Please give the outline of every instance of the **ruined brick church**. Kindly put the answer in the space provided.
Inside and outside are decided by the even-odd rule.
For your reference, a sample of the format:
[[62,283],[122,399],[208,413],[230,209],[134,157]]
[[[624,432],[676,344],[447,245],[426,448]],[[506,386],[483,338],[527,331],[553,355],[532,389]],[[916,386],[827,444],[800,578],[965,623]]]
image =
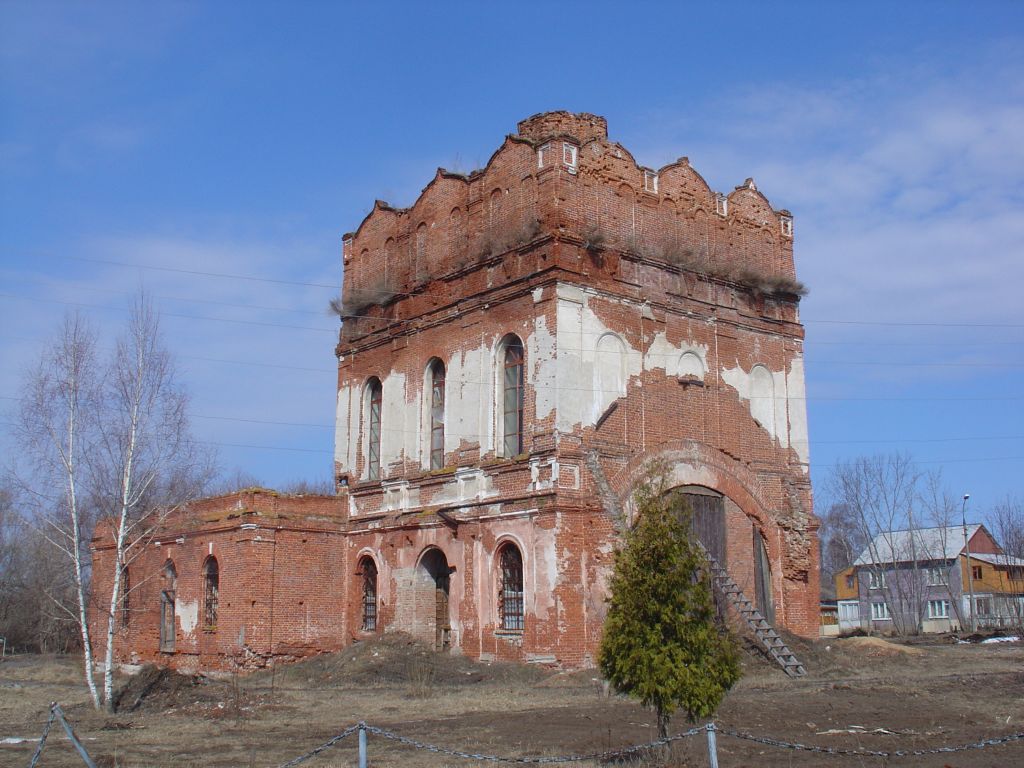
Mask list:
[[[245,668],[327,651],[390,631],[405,631],[437,647],[477,658],[530,661],[571,667],[592,664],[602,629],[613,550],[632,513],[631,493],[651,459],[663,460],[672,484],[690,499],[701,541],[768,618],[797,634],[818,634],[818,550],[810,487],[799,284],[794,271],[792,216],[773,207],[750,179],[727,194],[715,193],[684,157],[660,169],[644,167],[607,135],[606,120],[595,115],[551,112],[524,119],[481,169],[466,175],[439,170],[411,207],[400,210],[380,201],[343,244],[343,322],[335,354],[338,366],[334,496],[288,496],[257,488],[199,501],[170,515],[154,538],[126,563],[115,652],[122,662],[154,661],[183,668]],[[112,549],[101,531],[92,544],[98,581],[110,572]]]

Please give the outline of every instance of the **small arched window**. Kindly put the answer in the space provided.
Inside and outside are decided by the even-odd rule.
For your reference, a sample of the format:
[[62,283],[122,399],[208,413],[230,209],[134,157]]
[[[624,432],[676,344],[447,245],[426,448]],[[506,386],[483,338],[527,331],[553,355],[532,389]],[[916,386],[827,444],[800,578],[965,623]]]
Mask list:
[[445,426],[445,391],[446,373],[444,364],[439,360],[435,359],[430,365],[429,378],[431,386],[430,395],[429,421],[430,425],[430,470],[442,469],[445,465],[444,456]]
[[510,336],[502,343],[501,366],[502,375],[501,384],[502,442],[502,454],[507,457],[516,456],[523,452],[524,444],[524,350],[522,342],[518,337]]
[[382,401],[382,385],[380,380],[374,376],[368,383],[366,393],[368,405],[367,414],[367,477],[372,480],[380,479],[381,433]]
[[359,572],[362,582],[362,619],[361,626],[363,631],[371,632],[376,631],[377,625],[377,566],[371,557],[364,557],[360,562]]
[[123,629],[129,627],[130,613],[129,595],[131,587],[130,584],[129,570],[127,565],[122,565],[120,578],[121,598],[120,610],[121,616],[121,625]]
[[160,631],[159,643],[161,652],[170,653],[175,652],[175,626],[176,582],[177,576],[173,561],[167,560],[163,569],[160,599],[161,603],[160,623],[159,627]]
[[216,630],[218,609],[219,591],[219,566],[215,557],[211,556],[206,559],[203,569],[204,595],[204,629],[211,631]]
[[522,556],[518,548],[512,544],[506,544],[500,549],[499,559],[500,565],[499,610],[501,629],[507,631],[522,631],[524,627],[524,601]]

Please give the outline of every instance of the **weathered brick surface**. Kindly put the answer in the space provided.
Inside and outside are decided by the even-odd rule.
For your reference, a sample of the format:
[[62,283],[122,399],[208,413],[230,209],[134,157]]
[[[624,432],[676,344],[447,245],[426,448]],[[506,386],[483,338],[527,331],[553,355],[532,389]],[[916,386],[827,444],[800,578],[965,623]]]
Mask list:
[[[496,151],[485,168],[465,176],[439,171],[412,207],[399,210],[379,201],[357,230],[343,239],[345,319],[338,346],[337,496],[323,499],[249,492],[203,501],[176,515],[132,564],[131,621],[118,635],[118,657],[206,667],[249,666],[340,647],[363,637],[360,559],[372,557],[378,571],[378,631],[405,630],[434,641],[437,586],[421,565],[427,552],[439,549],[450,567],[448,608],[452,649],[472,656],[580,665],[592,663],[604,620],[606,588],[616,542],[615,520],[601,500],[586,458],[592,451],[626,514],[632,492],[650,459],[664,459],[674,485],[707,487],[725,496],[727,564],[738,583],[753,594],[755,529],[765,538],[777,623],[804,635],[817,633],[818,561],[808,468],[802,353],[790,215],[773,209],[749,179],[726,196],[715,195],[685,158],[657,171],[639,167],[625,148],[608,140],[603,117],[556,112],[531,117]],[[525,352],[523,452],[503,456],[501,412],[502,341],[510,333],[522,340]],[[500,630],[498,550],[510,541],[523,553],[525,625],[521,633]],[[175,654],[158,653],[159,571],[169,557],[177,567],[180,614]],[[429,362],[436,357],[446,367],[444,468],[430,470]],[[190,622],[193,602],[201,615],[202,565],[211,548],[220,566],[220,611],[216,630]],[[367,383],[382,381],[380,477],[370,478]],[[100,536],[95,545],[99,583],[109,554]]]

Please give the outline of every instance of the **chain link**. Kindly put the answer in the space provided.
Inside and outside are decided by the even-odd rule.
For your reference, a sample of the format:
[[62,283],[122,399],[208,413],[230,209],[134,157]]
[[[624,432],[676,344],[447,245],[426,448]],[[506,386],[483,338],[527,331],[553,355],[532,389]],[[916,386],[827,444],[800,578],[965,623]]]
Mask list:
[[533,757],[508,757],[455,750],[416,740],[373,726],[366,726],[367,732],[415,748],[449,756],[488,762],[515,764],[548,764],[606,760],[647,750],[661,746],[705,732],[708,726],[700,726],[675,735],[643,744],[591,754],[577,755]]
[[768,737],[761,737],[716,726],[714,730],[725,735],[740,739],[775,747],[832,755],[881,757],[886,758],[920,756],[949,753],[955,753],[1001,745],[1024,739],[1024,732],[979,741],[966,744],[925,749],[884,751],[859,748],[846,748],[809,745],[796,742],[788,742]]
[[349,727],[331,739],[310,751],[283,764],[278,768],[288,768],[299,764],[311,758],[332,747],[336,744],[349,736],[359,730],[362,725],[361,723]]

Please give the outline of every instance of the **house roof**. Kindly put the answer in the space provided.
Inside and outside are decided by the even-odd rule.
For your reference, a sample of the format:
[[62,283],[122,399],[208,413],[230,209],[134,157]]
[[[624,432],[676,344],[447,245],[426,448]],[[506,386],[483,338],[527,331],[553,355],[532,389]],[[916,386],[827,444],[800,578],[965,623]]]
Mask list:
[[[935,560],[948,560],[957,557],[964,548],[964,526],[950,526],[878,533],[853,564],[859,566],[890,563]],[[979,524],[967,525],[967,534],[970,539],[983,527]]]
[[970,556],[971,560],[977,560],[995,565],[1006,566],[1024,566],[1024,558],[1020,558],[1003,554],[976,553],[972,552]]

